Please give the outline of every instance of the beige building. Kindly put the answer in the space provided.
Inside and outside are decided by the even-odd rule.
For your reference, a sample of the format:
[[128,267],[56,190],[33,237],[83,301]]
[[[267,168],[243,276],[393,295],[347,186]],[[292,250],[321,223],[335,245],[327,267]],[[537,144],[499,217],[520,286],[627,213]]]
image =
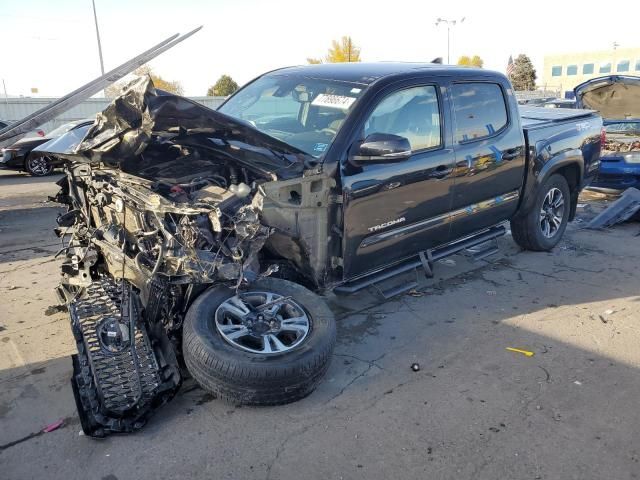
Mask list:
[[550,90],[559,90],[563,96],[565,91],[571,91],[578,84],[589,79],[610,74],[619,74],[640,76],[640,47],[638,48],[620,48],[602,51],[581,52],[547,55],[544,59],[544,71],[543,78],[539,80],[538,87],[546,87]]

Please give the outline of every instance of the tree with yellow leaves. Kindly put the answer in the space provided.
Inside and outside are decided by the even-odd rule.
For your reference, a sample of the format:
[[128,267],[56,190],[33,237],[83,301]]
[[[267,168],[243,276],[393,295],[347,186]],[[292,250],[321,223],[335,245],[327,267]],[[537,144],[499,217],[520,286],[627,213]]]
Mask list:
[[[155,87],[161,90],[178,95],[183,95],[183,88],[179,81],[170,81],[166,80],[159,75],[153,72],[150,66],[146,65],[142,65],[133,72],[134,75],[140,76],[149,75],[151,78]],[[122,88],[129,82],[125,81],[120,81],[108,86],[105,90],[105,96],[108,98],[114,98],[118,96],[122,93]]]
[[482,68],[484,63],[482,59],[477,55],[472,56],[474,57],[465,56],[461,56],[458,61],[457,64],[463,66]]
[[[333,40],[332,45],[329,49],[327,54],[325,57],[324,62],[329,63],[340,63],[359,62],[361,61],[360,57],[361,49],[354,44],[350,36],[344,36],[339,40]],[[323,63],[323,60],[311,57],[306,59],[309,64],[318,64]]]

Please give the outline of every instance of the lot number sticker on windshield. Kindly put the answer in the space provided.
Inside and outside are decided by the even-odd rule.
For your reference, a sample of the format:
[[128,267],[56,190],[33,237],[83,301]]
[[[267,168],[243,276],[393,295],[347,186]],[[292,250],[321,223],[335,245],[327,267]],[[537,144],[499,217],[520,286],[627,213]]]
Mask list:
[[333,108],[344,109],[348,109],[352,105],[356,98],[352,97],[337,95],[327,94],[320,94],[312,101],[312,105],[317,106],[321,106]]

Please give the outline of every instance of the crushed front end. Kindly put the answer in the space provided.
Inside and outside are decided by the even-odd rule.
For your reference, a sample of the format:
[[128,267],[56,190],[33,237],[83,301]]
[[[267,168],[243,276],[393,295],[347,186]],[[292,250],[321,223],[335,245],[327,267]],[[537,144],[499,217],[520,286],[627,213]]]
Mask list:
[[[282,166],[290,178],[301,177],[303,164],[296,159],[297,152],[282,151],[242,124],[223,124],[229,119],[180,97],[157,94],[148,79],[141,79],[103,112],[85,138],[47,147],[49,151],[69,160],[56,201],[67,204],[68,212],[58,217],[57,233],[63,240],[62,280],[57,292],[68,307],[78,352],[73,358],[73,388],[84,432],[91,436],[131,432],[141,427],[151,413],[174,396],[181,385],[181,328],[188,307],[200,293],[215,284],[237,289],[278,269],[275,265],[261,265],[261,250],[275,229],[263,224],[264,184],[278,184],[274,167]],[[248,162],[248,150],[258,161]],[[243,143],[254,134],[250,148]]]
[[257,255],[270,231],[259,222],[260,194],[252,194],[250,186],[242,182],[235,185],[227,185],[215,175],[187,183],[169,185],[136,179],[116,170],[79,165],[68,170],[69,193],[63,194],[71,204],[69,212],[59,218],[58,232],[67,242],[64,247],[63,276],[59,291],[69,308],[78,354],[74,359],[73,386],[84,429],[90,435],[131,431],[143,424],[150,411],[171,398],[180,386],[180,371],[175,352],[179,350],[181,322],[190,299],[209,285],[222,282],[236,285],[261,273]]

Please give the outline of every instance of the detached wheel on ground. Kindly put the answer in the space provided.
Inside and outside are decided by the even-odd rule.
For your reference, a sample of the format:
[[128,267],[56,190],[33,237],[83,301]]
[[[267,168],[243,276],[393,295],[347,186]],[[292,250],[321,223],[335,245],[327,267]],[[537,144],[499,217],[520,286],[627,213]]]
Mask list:
[[547,251],[555,247],[562,237],[567,226],[570,209],[570,190],[565,177],[559,174],[554,174],[546,180],[538,191],[534,207],[526,215],[511,220],[511,228],[513,237],[517,244],[526,250],[541,251]]
[[322,299],[302,286],[283,279],[265,278],[253,283],[247,291],[236,292],[226,287],[214,287],[204,292],[193,304],[187,313],[183,329],[183,354],[188,371],[202,387],[230,403],[248,405],[275,405],[288,403],[301,399],[313,391],[328,368],[336,337],[336,327],[333,315]]
[[46,156],[42,156],[30,155],[25,162],[25,168],[28,173],[33,176],[45,176],[50,174],[53,170],[53,165],[50,158]]

